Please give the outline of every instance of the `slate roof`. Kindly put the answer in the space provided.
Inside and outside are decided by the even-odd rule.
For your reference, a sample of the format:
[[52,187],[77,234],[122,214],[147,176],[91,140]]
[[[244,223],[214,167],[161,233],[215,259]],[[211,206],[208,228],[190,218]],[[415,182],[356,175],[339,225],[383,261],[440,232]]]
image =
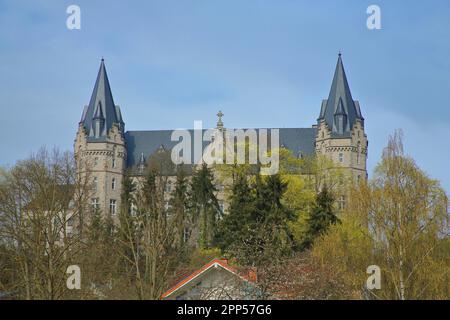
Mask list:
[[[127,167],[132,168],[138,165],[143,153],[146,160],[162,146],[167,150],[171,150],[180,141],[171,141],[172,130],[156,130],[154,131],[129,131],[125,133],[125,138],[127,149]],[[279,131],[279,143],[280,147],[284,147],[292,151],[295,156],[303,155],[303,156],[315,154],[315,139],[317,132],[317,128],[281,128]],[[203,142],[203,150],[211,142]],[[194,163],[194,153],[192,149],[191,153],[192,159],[192,163]],[[193,130],[189,130],[193,141],[194,137]],[[255,129],[259,136],[259,129]],[[268,142],[270,140],[269,135]]]
[[[346,137],[350,136],[350,131],[357,119],[364,121],[360,110],[359,103],[353,100],[348,83],[343,64],[341,54],[339,54],[331,88],[329,96],[327,100],[323,100],[321,111],[318,121],[325,120],[325,121],[332,132],[332,137]],[[344,116],[345,121],[342,132],[339,132],[338,127],[335,122],[335,116]]]
[[[88,141],[100,141],[104,139],[114,123],[118,124],[123,130],[124,126],[119,107],[114,104],[113,98],[104,62],[102,58],[100,67],[89,105],[84,109],[81,121],[83,124],[88,135]],[[95,134],[94,120],[97,119],[102,121],[101,131],[97,137]]]

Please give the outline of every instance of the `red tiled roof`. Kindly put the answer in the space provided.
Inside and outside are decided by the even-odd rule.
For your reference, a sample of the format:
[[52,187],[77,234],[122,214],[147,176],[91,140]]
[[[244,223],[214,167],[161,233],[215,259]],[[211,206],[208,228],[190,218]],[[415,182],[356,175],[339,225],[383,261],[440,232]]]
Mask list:
[[228,264],[228,260],[224,259],[218,259],[216,258],[201,268],[192,273],[188,276],[176,284],[163,294],[162,294],[161,298],[163,299],[167,297],[177,290],[181,287],[188,283],[195,278],[216,264],[219,265],[226,270],[240,277],[246,281],[252,282],[256,282],[256,273],[252,271],[248,272],[248,274],[244,275],[239,272],[238,269]]

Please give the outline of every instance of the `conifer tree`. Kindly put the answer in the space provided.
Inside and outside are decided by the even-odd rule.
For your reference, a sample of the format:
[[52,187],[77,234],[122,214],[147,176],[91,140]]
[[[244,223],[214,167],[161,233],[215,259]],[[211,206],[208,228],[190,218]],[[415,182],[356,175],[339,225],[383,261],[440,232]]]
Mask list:
[[172,214],[173,218],[173,223],[175,235],[175,245],[179,248],[183,247],[185,243],[185,233],[188,227],[188,219],[187,215],[188,205],[188,182],[184,171],[182,166],[177,166],[177,177],[175,187],[172,193],[170,201],[170,210]]
[[334,207],[334,198],[332,194],[325,184],[321,191],[317,194],[316,198],[316,202],[312,209],[308,222],[307,233],[304,241],[301,248],[305,249],[310,247],[316,237],[325,233],[331,225],[339,222],[339,220],[335,214]]
[[218,191],[214,185],[214,178],[211,170],[204,163],[202,167],[193,174],[191,184],[191,216],[194,222],[196,223],[198,232],[198,245],[202,248],[206,248],[211,247],[216,229],[216,225],[221,215],[217,199],[215,193]]
[[294,213],[285,206],[281,200],[287,186],[277,174],[266,178],[257,175],[254,183],[250,188],[246,176],[241,176],[235,180],[232,190],[231,201],[229,213],[220,223],[220,232],[217,240],[220,248],[232,256],[238,258],[239,262],[246,265],[261,266],[291,253],[293,248],[293,238],[288,225],[295,217]]
[[287,183],[283,182],[279,175],[271,175],[263,182],[259,182],[257,189],[257,198],[256,203],[259,219],[261,219],[261,232],[264,236],[260,241],[263,245],[264,257],[283,256],[291,253],[294,245],[293,236],[290,230],[288,223],[294,221],[296,217],[293,211],[289,210],[282,202],[282,198],[287,189]]
[[243,174],[238,174],[235,178],[232,187],[228,212],[221,221],[218,227],[218,232],[216,235],[216,243],[223,251],[229,248],[231,244],[244,238],[248,232],[252,229],[252,225],[257,222],[252,218],[255,212],[255,197],[248,183],[247,175]]

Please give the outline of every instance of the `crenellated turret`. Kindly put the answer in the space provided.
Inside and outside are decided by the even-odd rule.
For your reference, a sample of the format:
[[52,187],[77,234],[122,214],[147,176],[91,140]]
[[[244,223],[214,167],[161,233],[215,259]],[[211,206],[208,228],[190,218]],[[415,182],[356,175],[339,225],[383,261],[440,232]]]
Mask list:
[[348,83],[343,64],[341,54],[339,55],[328,100],[323,100],[320,114],[318,119],[316,140],[315,145],[317,154],[327,155],[338,167],[343,168],[345,172],[348,176],[357,180],[366,179],[367,175],[366,164],[368,145],[367,137],[364,131],[364,119],[361,113],[360,106],[358,101],[353,100]]
[[125,141],[124,132],[125,125],[119,107],[115,105],[113,99],[106,71],[104,60],[102,60],[89,105],[84,110],[75,142],[75,153],[79,172],[86,175],[92,182],[92,194],[90,195],[92,206],[100,210],[105,215],[111,215],[115,221],[118,216],[118,211],[120,207],[121,185],[126,166],[127,152]]

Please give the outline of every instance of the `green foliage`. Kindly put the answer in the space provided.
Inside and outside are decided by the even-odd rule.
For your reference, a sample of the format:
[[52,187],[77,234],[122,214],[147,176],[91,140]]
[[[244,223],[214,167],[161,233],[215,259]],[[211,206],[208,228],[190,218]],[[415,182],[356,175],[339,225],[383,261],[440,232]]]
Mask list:
[[216,258],[220,258],[222,254],[221,255],[221,250],[218,248],[212,247],[210,248],[204,249],[198,248],[192,251],[189,258],[188,268],[194,270],[195,270],[203,266],[207,263],[211,261]]
[[199,236],[198,237],[198,243],[201,248],[206,248],[211,247],[216,229],[217,222],[222,214],[219,207],[218,201],[215,194],[217,190],[214,184],[214,178],[211,170],[204,163],[202,167],[193,174],[191,184],[191,193],[190,200],[191,206],[190,211],[192,219],[198,227]]
[[243,238],[248,231],[254,228],[254,225],[257,223],[254,217],[255,209],[255,195],[252,191],[248,183],[248,176],[241,174],[239,174],[234,181],[230,198],[229,197],[230,204],[227,215],[225,215],[218,228],[218,232],[216,236],[216,243],[222,250],[226,250],[228,248],[236,241]]
[[[448,247],[448,232],[449,216],[447,207],[448,199],[438,182],[431,179],[415,164],[414,160],[404,155],[401,136],[396,134],[391,138],[372,179],[367,183],[361,183],[350,190],[350,200],[342,215],[342,224],[334,224],[326,234],[322,235],[315,242],[313,248],[314,255],[319,263],[328,265],[341,274],[344,282],[351,285],[363,297],[373,299],[448,299],[450,295],[449,275],[450,271],[450,257]],[[381,270],[381,290],[365,290],[364,285],[367,278],[365,271],[369,265],[378,265]]]
[[291,254],[293,246],[293,237],[288,224],[295,219],[295,214],[283,205],[281,200],[287,188],[287,184],[282,181],[279,175],[275,175],[263,178],[258,175],[250,189],[246,176],[241,176],[235,180],[232,191],[229,214],[220,222],[219,233],[216,241],[220,248],[229,255],[238,258],[239,262],[245,265],[260,265],[281,256]]
[[173,219],[173,223],[175,235],[175,245],[180,249],[184,246],[185,242],[185,230],[188,226],[188,221],[187,212],[189,208],[188,189],[189,185],[184,171],[181,165],[177,169],[177,175],[175,187],[171,195],[170,204],[170,210],[172,214]]
[[307,222],[307,231],[306,236],[302,245],[302,249],[309,248],[312,244],[315,238],[320,235],[324,234],[328,229],[330,225],[335,224],[339,222],[339,220],[335,214],[334,209],[334,198],[329,190],[326,185],[325,185],[316,197],[316,201],[311,211],[310,217]]

